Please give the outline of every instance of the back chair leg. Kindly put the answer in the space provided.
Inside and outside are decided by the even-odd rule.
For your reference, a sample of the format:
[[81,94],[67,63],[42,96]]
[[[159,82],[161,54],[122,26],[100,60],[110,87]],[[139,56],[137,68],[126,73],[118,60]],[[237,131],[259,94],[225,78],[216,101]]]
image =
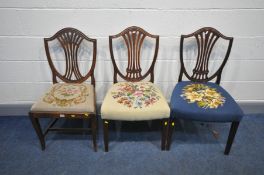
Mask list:
[[45,150],[45,144],[44,135],[40,126],[39,119],[33,114],[29,114],[30,119],[35,130],[40,142],[42,150]]
[[165,150],[166,148],[167,135],[169,122],[168,123],[168,119],[163,119],[162,122],[162,137],[161,141],[162,139],[161,144],[161,150]]
[[108,130],[109,122],[107,120],[103,120],[103,126],[104,136],[104,140],[105,152],[108,152]]
[[93,144],[94,150],[96,153],[97,149],[97,144],[96,140],[97,130],[97,120],[96,115],[94,115],[91,117],[92,123],[92,127],[91,125],[92,130]]
[[232,122],[228,138],[224,154],[227,155],[228,155],[231,149],[232,144],[236,134],[239,124],[239,122]]
[[170,150],[171,140],[174,129],[175,121],[172,119],[170,119],[168,129],[167,139],[166,150]]

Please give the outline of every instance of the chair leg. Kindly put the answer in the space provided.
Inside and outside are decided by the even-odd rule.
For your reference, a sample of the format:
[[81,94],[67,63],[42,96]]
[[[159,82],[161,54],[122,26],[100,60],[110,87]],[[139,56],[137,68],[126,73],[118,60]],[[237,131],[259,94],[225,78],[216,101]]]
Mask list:
[[174,130],[175,121],[172,119],[170,119],[168,129],[167,139],[166,150],[170,150],[171,142],[172,135]]
[[161,150],[165,150],[167,138],[168,127],[169,121],[168,123],[168,119],[163,119],[162,122],[162,131],[161,146]]
[[236,134],[239,124],[239,122],[232,122],[228,138],[227,143],[226,145],[224,154],[227,155],[228,155],[231,149],[232,144]]
[[108,130],[109,122],[107,120],[103,120],[103,124],[104,138],[104,142],[105,152],[108,152]]
[[30,114],[29,116],[33,126],[39,139],[41,146],[42,150],[45,150],[45,144],[44,135],[42,131],[40,126],[39,119],[35,116],[33,115],[35,114]]
[[97,144],[96,140],[97,130],[97,120],[96,115],[94,115],[91,117],[92,123],[91,125],[92,131],[93,145],[95,153],[97,150]]

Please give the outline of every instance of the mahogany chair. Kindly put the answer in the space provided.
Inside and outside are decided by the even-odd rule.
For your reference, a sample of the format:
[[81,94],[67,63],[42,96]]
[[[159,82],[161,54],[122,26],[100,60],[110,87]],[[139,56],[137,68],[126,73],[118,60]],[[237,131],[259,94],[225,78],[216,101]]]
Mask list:
[[[96,99],[95,92],[95,83],[94,72],[96,60],[97,44],[96,39],[89,38],[84,34],[78,30],[73,28],[64,28],[57,32],[54,36],[44,39],[45,49],[50,69],[51,67],[53,84],[48,91],[44,93],[43,97],[38,100],[32,107],[29,113],[30,119],[40,141],[42,150],[45,150],[45,137],[49,131],[76,132],[92,132],[94,151],[97,151],[96,134],[97,122],[95,100]],[[82,52],[88,57],[92,57],[92,61],[90,69],[85,75],[82,74],[80,68],[80,48],[84,42],[92,44],[91,49],[92,55],[86,52]],[[81,119],[84,121],[90,120],[90,128],[67,128],[55,127],[55,123],[61,118],[72,119]],[[63,53],[63,59],[65,66],[65,72],[62,74],[55,64],[56,56],[52,56],[50,46],[52,42],[57,42],[56,50],[61,50]],[[51,120],[44,132],[42,131],[39,120],[41,117],[46,118],[51,118]],[[86,83],[87,79],[91,79],[91,84]]]
[[[138,27],[133,26],[127,28],[117,35],[109,36],[110,53],[114,69],[113,82],[114,83],[107,93],[101,107],[101,116],[103,120],[104,138],[105,151],[108,152],[108,132],[109,122],[114,120],[125,121],[145,121],[158,119],[162,121],[162,141],[161,146],[162,150],[165,150],[166,130],[170,113],[169,105],[164,97],[158,87],[153,84],[154,80],[154,67],[157,57],[159,45],[159,35],[153,35]],[[155,41],[155,50],[152,63],[145,73],[142,73],[141,62],[142,47],[146,37]],[[124,74],[117,65],[116,59],[114,55],[113,46],[113,39],[119,40],[116,42],[123,42],[127,51],[127,59],[128,61],[126,71]],[[125,81],[121,82],[118,82],[118,76]],[[149,80],[145,80],[148,78],[149,76]]]
[[[171,98],[170,106],[171,108],[170,125],[168,135],[166,149],[169,150],[170,148],[172,134],[175,123],[175,119],[191,120],[205,122],[232,122],[224,154],[229,154],[239,123],[243,116],[243,113],[239,106],[236,102],[226,90],[220,86],[221,75],[230,53],[232,45],[233,39],[234,38],[225,36],[215,29],[210,27],[206,27],[200,29],[193,33],[188,35],[182,35],[180,42],[180,59],[181,67],[177,85],[174,89]],[[191,38],[192,38],[196,41],[197,51],[197,58],[196,63],[191,75],[187,72],[183,57],[184,47],[184,41]],[[227,50],[224,52],[222,61],[219,68],[214,72],[209,70],[209,61],[213,48],[216,48],[215,45],[219,38],[228,43]],[[183,75],[187,77],[188,81],[182,81]],[[215,80],[215,83],[208,81]],[[220,53],[217,49],[216,53]]]

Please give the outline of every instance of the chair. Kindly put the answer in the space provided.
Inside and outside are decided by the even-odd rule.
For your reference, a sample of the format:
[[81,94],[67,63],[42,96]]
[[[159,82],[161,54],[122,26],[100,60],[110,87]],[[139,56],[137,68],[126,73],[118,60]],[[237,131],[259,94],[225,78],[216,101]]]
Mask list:
[[[153,35],[138,27],[134,26],[127,28],[117,35],[109,36],[110,53],[114,69],[113,82],[114,83],[107,93],[103,101],[101,108],[101,118],[103,119],[104,139],[105,151],[108,152],[108,132],[109,122],[117,120],[122,121],[145,121],[158,119],[162,119],[162,123],[163,127],[162,132],[162,142],[161,146],[162,150],[165,150],[166,129],[170,112],[169,106],[166,100],[157,86],[153,85],[154,79],[154,67],[157,57],[159,45],[159,36]],[[141,58],[142,46],[146,38],[151,39],[155,41],[155,50],[152,62],[146,73],[142,74],[141,63]],[[124,47],[127,51],[127,58],[128,62],[125,75],[120,69],[117,64],[113,49],[113,39],[119,43],[123,42],[125,46]],[[119,83],[117,75],[125,81]],[[150,81],[141,81],[146,79],[150,75]],[[144,48],[148,50],[148,47]]]
[[[227,91],[219,85],[220,83],[222,71],[228,59],[232,46],[233,38],[224,36],[214,28],[206,27],[200,29],[193,33],[188,35],[182,35],[180,42],[180,59],[181,67],[178,82],[173,91],[170,104],[171,110],[170,124],[167,141],[166,149],[169,150],[170,148],[172,134],[175,123],[175,119],[191,120],[205,122],[232,122],[224,154],[228,155],[230,151],[239,123],[243,116],[243,112],[235,101]],[[191,75],[187,72],[183,57],[183,53],[184,41],[191,38],[193,38],[197,43],[197,58],[195,66]],[[227,49],[224,53],[224,57],[219,68],[209,76],[209,59],[211,58],[211,54],[214,47],[219,38],[228,43]],[[188,81],[182,81],[183,75],[187,77]],[[213,80],[216,79],[215,83],[209,81]]]
[[[45,150],[45,137],[49,131],[76,132],[91,132],[92,134],[94,151],[98,150],[97,149],[96,136],[97,124],[95,100],[95,84],[94,71],[96,60],[97,43],[95,39],[89,38],[81,32],[73,28],[64,28],[56,33],[55,35],[50,38],[44,38],[45,49],[50,69],[51,67],[53,84],[36,103],[34,103],[29,113],[30,119],[40,141],[42,150]],[[84,127],[80,128],[59,127],[55,127],[55,123],[61,118],[70,119],[76,119],[90,122],[89,128]],[[92,58],[91,69],[84,75],[81,72],[80,66],[81,66],[79,57],[84,55]],[[47,127],[43,133],[40,125],[39,118],[51,118],[51,121]],[[92,44],[91,48],[91,52],[82,52],[80,48],[86,48],[83,43],[87,43]],[[62,59],[52,55],[52,51],[57,52],[62,51]],[[65,69],[63,68],[65,72],[61,73],[59,66],[56,66],[58,62],[64,63]],[[91,80],[91,84],[86,83],[89,77]]]

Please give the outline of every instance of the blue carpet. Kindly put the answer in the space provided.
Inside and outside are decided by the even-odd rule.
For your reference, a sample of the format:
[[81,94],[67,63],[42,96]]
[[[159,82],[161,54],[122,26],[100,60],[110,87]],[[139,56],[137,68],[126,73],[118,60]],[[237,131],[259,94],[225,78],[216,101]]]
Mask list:
[[98,142],[99,150],[95,153],[92,148],[91,136],[82,134],[66,134],[50,133],[46,139],[46,151],[41,151],[39,143],[28,117],[0,117],[0,174],[3,175],[35,174],[40,175],[75,175],[79,174],[92,175],[112,175],[146,174],[157,175],[155,174],[164,175],[168,174],[183,175],[191,174],[192,175],[224,175],[235,174],[256,175],[264,173],[264,115],[250,115],[244,117],[238,130],[237,135],[229,156],[225,156],[223,153],[230,124],[214,124],[213,128],[220,132],[219,140],[214,138],[208,128],[197,123],[191,122],[181,122],[177,124],[176,131],[174,132],[172,145],[170,151],[160,151],[160,132],[157,122],[149,123],[125,123],[114,125],[110,131],[110,152],[106,153],[103,151],[102,130],[100,125]]

